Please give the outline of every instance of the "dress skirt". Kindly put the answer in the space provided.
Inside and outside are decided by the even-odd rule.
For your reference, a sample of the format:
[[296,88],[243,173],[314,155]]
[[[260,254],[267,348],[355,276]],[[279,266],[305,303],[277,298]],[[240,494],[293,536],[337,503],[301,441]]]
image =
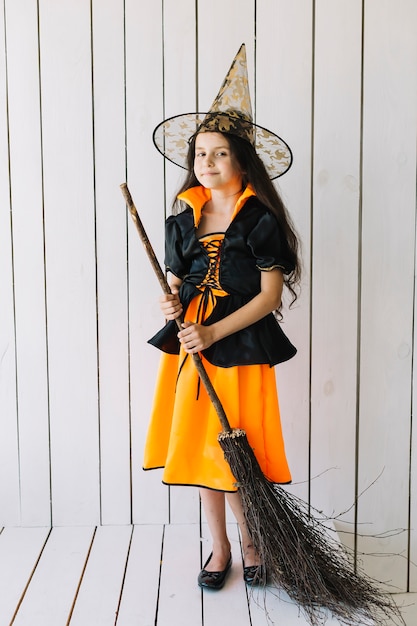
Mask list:
[[[204,387],[200,381],[191,355],[187,355],[181,348],[179,355],[162,353],[144,455],[144,469],[164,468],[162,481],[171,485],[193,485],[229,492],[236,491],[235,479],[225,459],[217,437],[221,429],[220,421]],[[282,432],[274,368],[266,364],[238,366],[227,368],[216,367],[202,357],[203,364],[222,404],[231,427],[243,429],[265,476],[274,483],[287,483],[292,480],[286,457]],[[201,321],[201,308],[203,294],[191,301],[184,319]],[[209,305],[205,303],[204,318],[209,315],[215,303],[214,297]]]

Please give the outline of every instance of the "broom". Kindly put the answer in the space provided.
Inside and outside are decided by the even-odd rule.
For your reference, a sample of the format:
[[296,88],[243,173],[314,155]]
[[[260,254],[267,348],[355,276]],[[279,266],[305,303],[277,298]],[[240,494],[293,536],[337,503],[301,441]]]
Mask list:
[[[270,584],[284,589],[290,598],[300,606],[311,626],[317,626],[327,619],[322,609],[327,609],[343,624],[354,626],[385,623],[392,618],[396,623],[405,624],[398,608],[389,596],[381,591],[367,575],[356,570],[350,559],[347,549],[329,536],[329,532],[323,522],[311,516],[309,507],[303,500],[289,493],[265,477],[243,430],[231,428],[220,400],[208,376],[199,354],[192,354],[193,360],[201,380],[216,411],[222,427],[218,440],[235,480],[241,497],[248,530],[264,567],[260,569],[258,584],[266,585],[266,575]],[[123,183],[120,187],[133,220],[164,294],[170,294],[171,290],[154,252],[134,204],[127,185]],[[177,326],[181,329],[182,318],[176,318]]]

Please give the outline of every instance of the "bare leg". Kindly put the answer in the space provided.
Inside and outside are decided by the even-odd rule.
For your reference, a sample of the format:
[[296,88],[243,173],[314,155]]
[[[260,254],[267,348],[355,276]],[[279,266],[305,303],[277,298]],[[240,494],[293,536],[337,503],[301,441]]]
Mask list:
[[215,572],[224,570],[229,560],[231,546],[226,531],[225,504],[225,497],[224,493],[208,489],[200,488],[200,495],[209,528],[213,541],[213,554],[207,567],[207,571]]
[[251,538],[248,532],[246,521],[244,515],[241,498],[239,492],[227,493],[226,497],[239,526],[241,536],[243,551],[244,565],[247,567],[261,564],[258,556],[254,549]]

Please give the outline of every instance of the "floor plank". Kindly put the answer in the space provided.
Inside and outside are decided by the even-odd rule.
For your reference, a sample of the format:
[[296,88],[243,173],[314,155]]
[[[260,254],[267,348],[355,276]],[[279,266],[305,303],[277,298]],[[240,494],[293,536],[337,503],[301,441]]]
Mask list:
[[[271,626],[275,624],[285,624],[285,626],[307,626],[309,623],[297,605],[293,603],[285,592],[274,589],[269,589],[263,590],[254,588],[249,595],[251,622],[252,626]],[[339,620],[332,618],[327,612],[323,614],[327,617],[325,622],[326,626],[340,626]]]
[[130,549],[117,620],[117,626],[155,626],[159,587],[159,578],[161,558],[161,550],[164,529],[163,525],[135,525]]
[[17,615],[12,626],[65,626],[68,619],[91,543],[95,529],[91,527],[55,527],[51,533]]
[[176,622],[182,626],[202,626],[201,591],[197,584],[197,576],[200,569],[200,532],[198,524],[185,524],[183,525],[169,525],[165,527],[163,552],[157,621],[157,626],[172,626]]
[[397,605],[400,609],[407,626],[417,626],[417,593],[404,593],[402,594],[393,594],[393,598]]
[[120,595],[132,531],[132,526],[102,526],[97,529],[91,551],[70,621],[70,626],[114,626]]
[[46,541],[50,530],[49,528],[20,528],[7,527],[0,535],[0,626],[7,626],[12,620],[17,607]]

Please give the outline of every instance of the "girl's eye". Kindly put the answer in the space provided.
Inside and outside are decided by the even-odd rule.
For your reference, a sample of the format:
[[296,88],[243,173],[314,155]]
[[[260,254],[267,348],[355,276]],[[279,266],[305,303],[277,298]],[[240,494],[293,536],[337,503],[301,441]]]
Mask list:
[[[213,155],[217,158],[220,157],[224,157],[228,156],[228,153],[225,151],[220,151],[218,152],[217,152]],[[195,158],[203,158],[207,156],[208,155],[204,152],[198,152],[196,153],[195,154]]]

